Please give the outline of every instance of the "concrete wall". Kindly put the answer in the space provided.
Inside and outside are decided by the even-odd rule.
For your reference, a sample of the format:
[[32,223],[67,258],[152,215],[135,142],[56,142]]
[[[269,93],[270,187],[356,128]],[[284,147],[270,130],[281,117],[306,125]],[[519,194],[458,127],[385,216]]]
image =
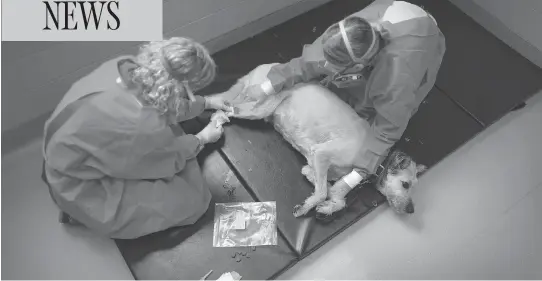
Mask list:
[[449,0],[454,4],[480,24],[517,51],[537,65],[542,67],[542,33],[540,29],[542,26],[542,1],[538,0],[519,0],[515,1],[507,0]]
[[[118,55],[135,53],[140,42],[2,42],[2,134],[2,142],[6,149],[10,149],[11,144],[18,144],[20,140],[40,136],[44,121],[73,82],[88,73],[104,61]],[[177,36],[190,37],[203,43],[214,52],[236,43],[331,0],[164,0],[164,33],[166,37]]]

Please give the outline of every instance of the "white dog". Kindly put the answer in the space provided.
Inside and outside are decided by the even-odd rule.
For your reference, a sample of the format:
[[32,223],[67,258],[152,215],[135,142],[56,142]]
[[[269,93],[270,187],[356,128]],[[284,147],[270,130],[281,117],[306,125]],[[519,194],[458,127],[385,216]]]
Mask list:
[[[351,107],[326,88],[315,83],[303,83],[289,89],[270,96],[251,97],[246,94],[248,88],[263,82],[269,70],[275,64],[266,64],[258,67],[242,78],[226,92],[218,94],[233,104],[238,109],[232,117],[247,119],[264,119],[273,124],[275,129],[298,151],[307,158],[307,165],[303,167],[301,172],[315,187],[314,192],[303,204],[294,207],[294,216],[298,217],[305,214],[315,207],[318,213],[329,215],[346,207],[345,196],[351,190],[340,185],[331,186],[328,182],[335,182],[352,172],[357,152],[363,149],[365,136],[370,128],[370,124],[359,116]],[[388,200],[393,209],[400,213],[413,213],[414,209],[410,193],[417,180],[418,175],[427,168],[422,165],[417,165],[410,157],[399,151],[393,151],[383,163],[384,168],[377,181],[377,188]]]

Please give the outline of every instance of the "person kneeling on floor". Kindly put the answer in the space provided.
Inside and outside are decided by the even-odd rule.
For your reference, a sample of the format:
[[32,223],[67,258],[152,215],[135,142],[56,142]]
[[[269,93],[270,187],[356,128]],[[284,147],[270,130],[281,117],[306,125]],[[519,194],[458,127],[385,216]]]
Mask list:
[[144,44],[136,57],[124,56],[108,61],[72,85],[45,125],[43,179],[48,183],[52,199],[67,216],[95,231],[112,238],[131,239],[173,227],[194,224],[206,211],[212,196],[205,185],[196,157],[205,144],[215,142],[222,136],[223,128],[212,121],[197,135],[183,134],[175,136],[170,126],[200,115],[205,109],[230,110],[230,106],[218,98],[206,98],[192,94],[208,85],[215,79],[216,64],[204,46],[187,38],[172,38],[167,40]]
[[384,0],[375,0],[365,8],[328,27],[326,31],[310,45],[305,45],[301,56],[285,63],[273,66],[262,84],[249,86],[245,94],[256,100],[285,91],[299,83],[318,80],[351,106],[361,118],[366,119],[371,125],[371,130],[366,141],[366,148],[355,167],[356,172],[365,178],[369,174],[374,174],[393,146],[402,136],[410,120],[433,87],[446,50],[445,38],[439,28],[435,19],[421,7],[404,1]]

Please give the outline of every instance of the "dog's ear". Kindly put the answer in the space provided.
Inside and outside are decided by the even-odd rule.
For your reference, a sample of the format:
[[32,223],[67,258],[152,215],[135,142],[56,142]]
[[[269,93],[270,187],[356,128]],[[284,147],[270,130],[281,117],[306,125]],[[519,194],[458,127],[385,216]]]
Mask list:
[[420,176],[424,174],[427,170],[427,166],[426,166],[422,164],[417,164],[416,168],[417,172],[417,176]]

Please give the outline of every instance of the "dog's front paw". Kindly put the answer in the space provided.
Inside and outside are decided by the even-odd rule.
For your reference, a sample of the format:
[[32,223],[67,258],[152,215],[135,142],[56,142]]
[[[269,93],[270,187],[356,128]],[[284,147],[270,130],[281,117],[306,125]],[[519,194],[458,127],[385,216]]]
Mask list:
[[330,201],[324,201],[317,205],[316,210],[317,213],[322,214],[328,216],[332,215],[334,209],[333,207],[333,203]]
[[332,214],[341,210],[345,208],[346,204],[345,200],[339,200],[335,199],[333,200],[328,200],[321,203],[317,205],[316,209],[317,213],[322,214],[327,216],[331,216]]
[[293,212],[293,216],[297,218],[302,216],[306,214],[307,212],[306,207],[305,209],[304,205],[299,204],[295,206],[294,205]]

